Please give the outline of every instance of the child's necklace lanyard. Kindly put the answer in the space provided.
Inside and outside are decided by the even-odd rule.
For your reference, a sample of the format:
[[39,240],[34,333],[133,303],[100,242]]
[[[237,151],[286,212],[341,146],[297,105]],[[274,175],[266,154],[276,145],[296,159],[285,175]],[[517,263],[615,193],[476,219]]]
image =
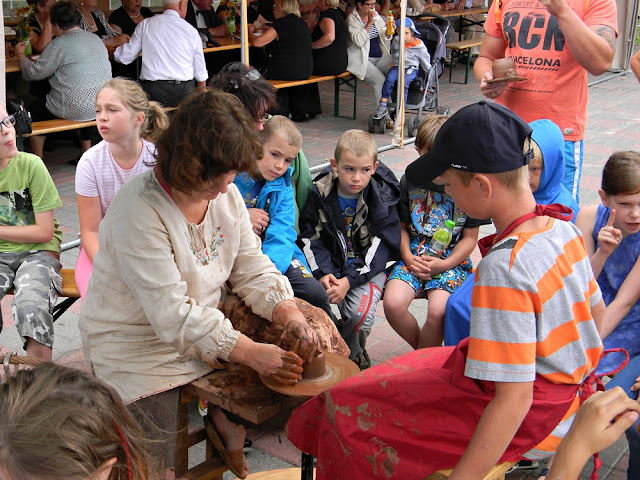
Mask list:
[[523,223],[537,216],[547,216],[566,221],[570,221],[572,216],[572,211],[569,207],[557,203],[549,205],[542,205],[536,204],[535,210],[516,219],[498,236],[494,234],[484,237],[478,241],[478,247],[483,258],[496,243],[504,238],[512,232],[517,227]]

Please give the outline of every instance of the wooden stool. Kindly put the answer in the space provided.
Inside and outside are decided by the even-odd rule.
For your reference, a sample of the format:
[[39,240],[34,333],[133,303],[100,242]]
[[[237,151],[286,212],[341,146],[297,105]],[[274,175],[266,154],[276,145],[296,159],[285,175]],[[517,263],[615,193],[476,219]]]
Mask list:
[[[247,421],[257,425],[290,410],[307,399],[303,398],[290,397],[271,391],[258,379],[257,374],[253,380],[248,380],[245,371],[217,370],[182,387],[178,416],[180,424],[178,428],[176,478],[184,480],[222,480],[222,475],[227,469],[208,439],[203,427],[188,424],[188,404],[201,398],[207,400],[211,408],[219,407],[238,416]],[[189,470],[188,448],[206,439],[206,461]],[[298,477],[300,479],[300,469],[297,467]]]
[[[484,478],[484,480],[505,480],[505,473],[516,463],[512,462],[504,462],[493,467],[489,472]],[[444,480],[448,478],[452,472],[452,469],[448,469],[446,470],[441,470],[432,474],[428,476],[426,480]]]
[[[247,476],[245,480],[300,480],[300,468],[290,468],[266,471],[254,473]],[[315,474],[315,468],[314,471]]]

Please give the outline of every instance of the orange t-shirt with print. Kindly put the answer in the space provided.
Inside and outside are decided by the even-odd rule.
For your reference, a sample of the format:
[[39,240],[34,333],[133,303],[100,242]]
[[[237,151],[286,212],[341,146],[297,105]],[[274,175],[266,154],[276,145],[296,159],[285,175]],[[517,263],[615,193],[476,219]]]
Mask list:
[[[585,130],[588,94],[587,89],[587,72],[571,54],[557,21],[538,0],[495,0],[485,23],[485,31],[491,36],[504,38],[506,44],[505,57],[512,57],[515,61],[518,75],[528,77],[526,81],[509,83],[504,92],[496,101],[512,110],[528,122],[540,119],[550,119],[560,127],[566,140],[577,141],[583,139]],[[617,8],[614,0],[566,0],[569,5],[588,27],[599,25],[609,26],[617,32]]]

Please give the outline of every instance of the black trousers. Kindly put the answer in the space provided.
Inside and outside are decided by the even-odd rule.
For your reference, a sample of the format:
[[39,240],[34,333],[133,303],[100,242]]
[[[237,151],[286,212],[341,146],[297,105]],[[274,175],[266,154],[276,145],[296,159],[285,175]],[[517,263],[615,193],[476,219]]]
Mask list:
[[304,266],[300,261],[293,259],[291,264],[285,273],[292,287],[295,296],[306,301],[312,305],[325,311],[335,324],[335,319],[332,313],[329,299],[326,291],[320,283]]
[[191,92],[196,87],[196,81],[193,79],[188,81],[170,80],[149,81],[145,80],[140,81],[141,86],[147,94],[150,100],[157,101],[165,107],[177,107],[183,98]]

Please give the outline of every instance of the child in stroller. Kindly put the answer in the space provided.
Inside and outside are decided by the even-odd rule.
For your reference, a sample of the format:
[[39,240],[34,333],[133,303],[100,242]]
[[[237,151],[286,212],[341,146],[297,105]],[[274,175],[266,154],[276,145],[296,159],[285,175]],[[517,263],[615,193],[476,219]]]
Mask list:
[[[444,62],[446,53],[445,36],[449,26],[449,20],[434,13],[421,14],[413,25],[419,33],[422,41],[430,55],[431,63],[427,71],[420,66],[417,77],[411,81],[405,79],[405,110],[417,110],[416,117],[407,118],[406,124],[409,136],[415,136],[418,127],[422,120],[422,111],[448,115],[449,107],[440,107],[439,102],[439,84],[438,79],[444,70]],[[391,102],[387,102],[388,116],[384,116],[380,119],[376,119],[376,113],[369,116],[369,132],[374,134],[377,126],[382,134],[388,128],[392,128],[395,115],[394,103],[396,96],[394,85],[390,98]],[[408,97],[406,93],[407,85],[409,84]]]
[[[410,83],[418,76],[420,66],[427,74],[431,68],[431,59],[427,48],[420,38],[416,38],[420,33],[410,18],[406,18],[403,32],[405,45],[405,88],[404,97],[406,102]],[[388,113],[387,103],[398,78],[398,68],[400,48],[400,39],[397,35],[392,42],[391,53],[396,60],[396,64],[389,70],[382,88],[382,95],[379,106],[373,118],[377,120],[384,118]],[[400,27],[400,20],[396,20],[396,30],[399,31]]]

